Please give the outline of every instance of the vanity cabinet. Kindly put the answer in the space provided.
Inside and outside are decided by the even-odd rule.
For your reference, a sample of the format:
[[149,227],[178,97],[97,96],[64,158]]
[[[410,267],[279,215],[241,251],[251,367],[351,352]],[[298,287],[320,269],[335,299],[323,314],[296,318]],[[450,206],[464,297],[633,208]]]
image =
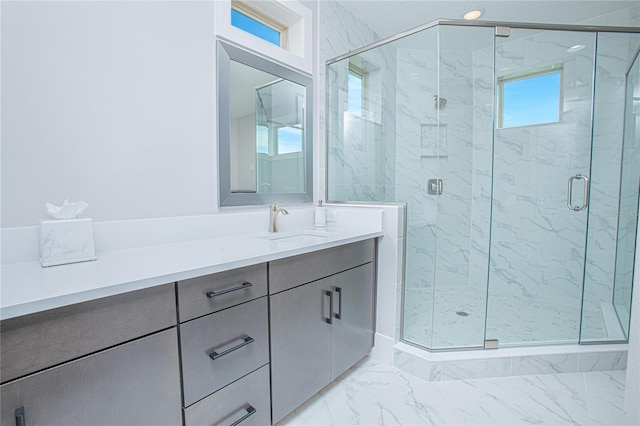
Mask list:
[[186,425],[233,423],[242,419],[242,426],[270,424],[269,352],[268,302],[267,296],[267,264],[256,265],[178,282],[178,296],[179,306],[184,418]]
[[[272,421],[276,423],[360,360],[370,351],[373,344],[374,314],[374,262],[375,246],[373,240],[352,244],[272,262],[270,268],[271,383],[272,391]],[[274,294],[273,289],[285,289]]]
[[372,348],[374,323],[375,240],[359,242],[93,300],[0,321],[0,425],[173,425],[234,424],[243,426],[272,424],[280,420],[364,357]]
[[173,425],[182,423],[179,360],[176,324],[174,284],[168,284],[6,320],[1,322],[2,356],[2,384],[0,388],[0,424],[5,425],[66,425],[75,424],[90,425],[107,424],[130,425]]

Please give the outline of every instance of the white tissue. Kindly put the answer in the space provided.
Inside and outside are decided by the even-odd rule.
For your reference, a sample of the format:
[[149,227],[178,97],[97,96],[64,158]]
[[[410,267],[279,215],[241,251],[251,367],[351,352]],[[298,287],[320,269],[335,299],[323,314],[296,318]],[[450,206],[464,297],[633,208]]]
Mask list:
[[46,202],[46,207],[48,215],[56,219],[74,219],[80,214],[88,207],[87,203],[82,201],[74,202],[70,203],[67,198],[61,206],[56,206],[50,203]]

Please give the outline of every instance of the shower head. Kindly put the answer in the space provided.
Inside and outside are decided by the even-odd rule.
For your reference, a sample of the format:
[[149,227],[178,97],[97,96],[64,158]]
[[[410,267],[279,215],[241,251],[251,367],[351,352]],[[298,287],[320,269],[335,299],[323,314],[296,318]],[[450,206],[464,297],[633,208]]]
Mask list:
[[444,109],[446,105],[447,101],[447,99],[445,98],[437,96],[439,95],[434,95],[433,97],[434,105],[435,109]]

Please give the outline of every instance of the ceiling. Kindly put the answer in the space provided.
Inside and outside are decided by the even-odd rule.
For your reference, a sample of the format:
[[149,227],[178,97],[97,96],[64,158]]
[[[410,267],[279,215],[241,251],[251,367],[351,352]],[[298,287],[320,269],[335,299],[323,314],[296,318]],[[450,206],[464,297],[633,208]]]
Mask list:
[[589,0],[567,0],[545,1],[518,0],[506,1],[497,0],[493,1],[419,0],[338,0],[339,4],[347,9],[383,38],[440,18],[453,19],[461,19],[465,12],[474,9],[482,8],[486,11],[480,20],[495,21],[572,24],[640,26],[640,2],[636,0],[623,1],[607,0],[603,1]]

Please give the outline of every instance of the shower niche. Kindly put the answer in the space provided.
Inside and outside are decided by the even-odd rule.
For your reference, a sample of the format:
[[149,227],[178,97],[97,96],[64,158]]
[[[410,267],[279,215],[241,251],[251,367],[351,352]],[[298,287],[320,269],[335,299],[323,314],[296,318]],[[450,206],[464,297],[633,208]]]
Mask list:
[[403,202],[407,205],[402,340],[432,350],[484,348],[486,340],[501,347],[626,341],[628,337],[630,300],[636,237],[639,171],[635,166],[640,160],[639,84],[637,59],[640,40],[638,30],[547,27],[542,29],[533,24],[512,24],[508,37],[496,35],[496,27],[488,23],[437,21],[327,62],[327,199],[332,201]]

